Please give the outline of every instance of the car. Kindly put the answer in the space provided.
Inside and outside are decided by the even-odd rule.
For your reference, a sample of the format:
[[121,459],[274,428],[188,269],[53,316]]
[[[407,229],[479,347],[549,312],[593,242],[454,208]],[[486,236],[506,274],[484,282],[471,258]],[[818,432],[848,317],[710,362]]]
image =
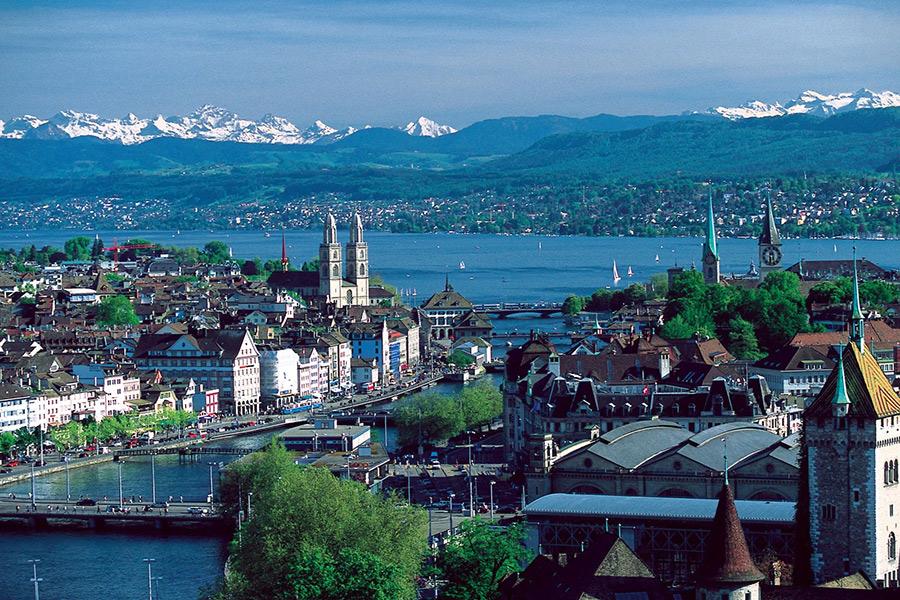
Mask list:
[[169,507],[169,503],[164,501],[162,501],[153,503],[148,507],[155,508],[167,508]]
[[8,473],[12,472],[12,469],[7,467],[0,467],[0,473]]
[[209,512],[207,508],[195,507],[190,507],[186,510],[189,514],[200,515],[205,515]]
[[8,467],[15,467],[19,466],[19,462],[16,460],[11,460],[5,465]]
[[76,503],[77,506],[95,506],[97,505],[97,501],[91,498],[80,498]]

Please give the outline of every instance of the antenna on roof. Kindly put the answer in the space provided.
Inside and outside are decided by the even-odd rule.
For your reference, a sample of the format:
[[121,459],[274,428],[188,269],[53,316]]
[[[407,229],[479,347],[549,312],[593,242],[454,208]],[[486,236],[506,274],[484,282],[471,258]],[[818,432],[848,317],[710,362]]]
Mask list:
[[722,440],[724,445],[723,455],[724,469],[724,483],[727,487],[729,483],[728,478],[728,471],[727,448],[727,438],[723,436]]

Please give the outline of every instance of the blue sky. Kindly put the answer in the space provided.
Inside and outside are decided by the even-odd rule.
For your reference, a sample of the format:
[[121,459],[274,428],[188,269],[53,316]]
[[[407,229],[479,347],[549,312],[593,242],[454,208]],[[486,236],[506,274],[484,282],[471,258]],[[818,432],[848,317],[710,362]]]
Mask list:
[[423,114],[457,126],[496,116],[550,113],[583,116],[604,112],[618,114],[668,114],[755,99],[785,101],[805,89],[848,92],[862,87],[900,91],[900,2],[553,2],[375,2],[352,1],[264,3],[221,0],[214,2],[3,2],[0,11],[0,120],[25,112],[45,117],[67,107],[113,117],[132,111],[142,116],[183,114],[209,102],[255,118],[271,111],[305,125],[317,117],[337,126],[366,123],[390,126]]

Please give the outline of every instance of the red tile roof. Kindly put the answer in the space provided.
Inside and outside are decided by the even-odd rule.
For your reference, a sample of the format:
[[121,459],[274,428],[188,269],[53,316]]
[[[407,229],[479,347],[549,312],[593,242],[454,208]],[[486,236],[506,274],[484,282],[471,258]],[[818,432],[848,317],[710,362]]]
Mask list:
[[695,575],[698,583],[749,583],[763,580],[764,576],[757,568],[752,560],[734,502],[734,497],[729,485],[724,485],[721,492],[711,531],[704,548],[704,560]]

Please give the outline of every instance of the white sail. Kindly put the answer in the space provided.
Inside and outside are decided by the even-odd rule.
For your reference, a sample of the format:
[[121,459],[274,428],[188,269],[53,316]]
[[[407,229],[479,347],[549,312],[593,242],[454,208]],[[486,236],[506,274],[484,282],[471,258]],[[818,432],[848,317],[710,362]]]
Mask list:
[[461,270],[465,270],[466,266],[464,262],[465,261],[460,261],[459,265],[459,269]]
[[613,262],[613,279],[615,283],[620,282],[621,278],[618,272],[618,271],[615,259]]
[[629,266],[627,271],[627,275],[628,277],[632,277],[634,274],[634,273],[631,266]]
[[658,254],[656,254],[655,258],[655,262],[659,263],[660,262],[660,258]]

